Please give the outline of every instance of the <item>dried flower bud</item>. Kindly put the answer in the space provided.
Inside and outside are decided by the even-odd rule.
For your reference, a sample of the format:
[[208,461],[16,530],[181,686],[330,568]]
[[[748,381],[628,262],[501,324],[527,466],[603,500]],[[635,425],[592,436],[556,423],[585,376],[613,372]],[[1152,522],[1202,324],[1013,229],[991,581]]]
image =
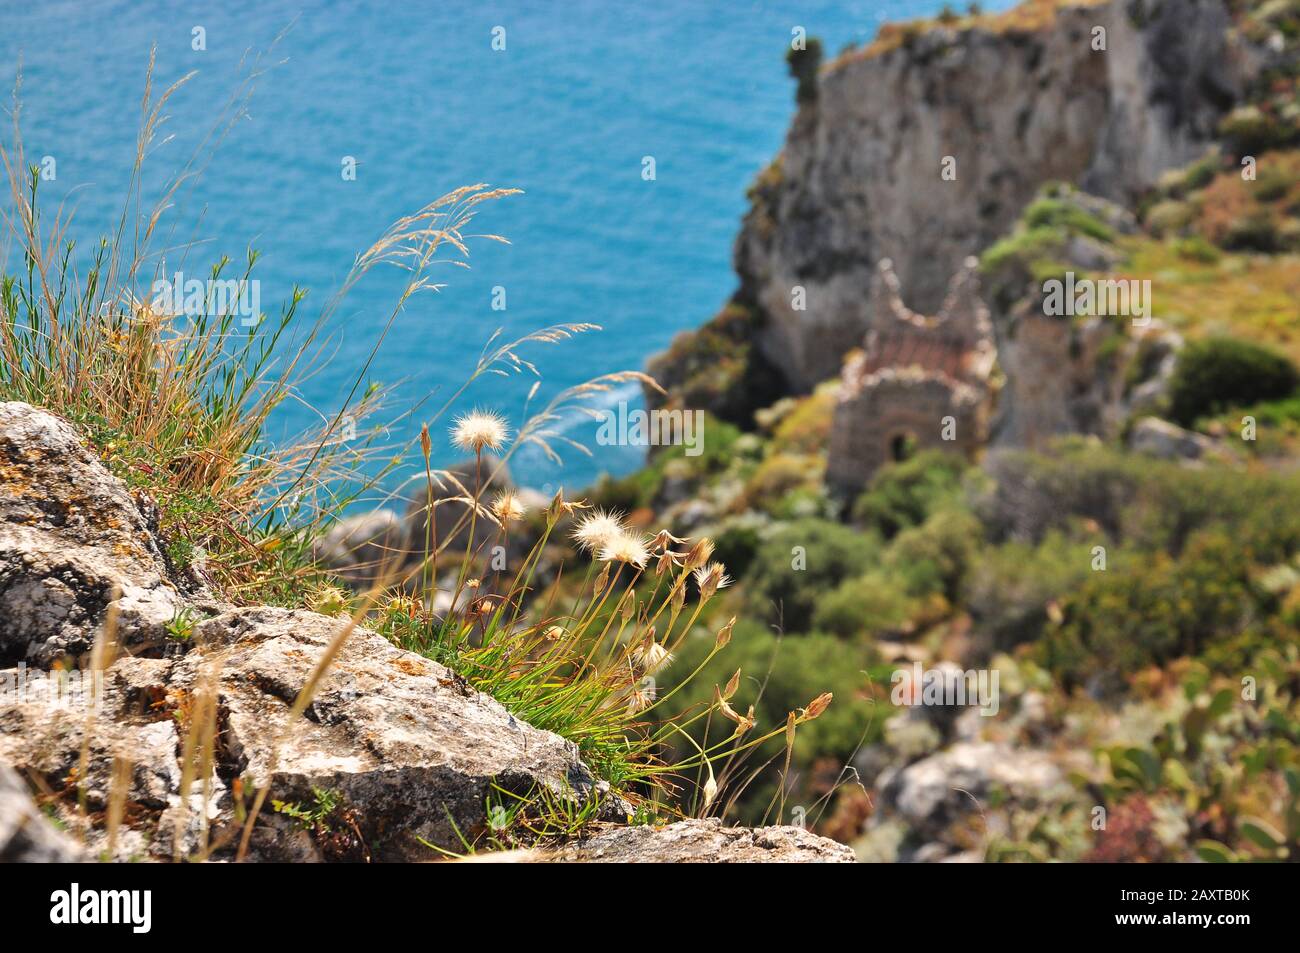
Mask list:
[[732,581],[725,571],[725,567],[720,563],[714,562],[694,570],[694,576],[700,592],[701,601],[708,601],[717,591],[730,585]]
[[688,552],[685,558],[684,567],[689,570],[694,570],[704,566],[712,556],[714,549],[714,544],[712,540],[706,537],[696,542]]
[[710,766],[709,771],[709,776],[703,790],[703,807],[706,811],[716,797],[718,791],[718,787]]
[[741,674],[739,667],[728,682],[726,688],[723,692],[722,697],[727,700],[734,696],[735,692],[738,690]]
[[800,721],[810,721],[815,719],[821,715],[829,706],[833,698],[833,693],[826,692],[814,699],[803,711]]
[[733,628],[737,619],[733,617],[718,631],[715,642],[715,651],[723,649],[730,642]]
[[671,594],[671,603],[674,613],[680,612],[684,606],[686,595],[684,581],[678,581]]

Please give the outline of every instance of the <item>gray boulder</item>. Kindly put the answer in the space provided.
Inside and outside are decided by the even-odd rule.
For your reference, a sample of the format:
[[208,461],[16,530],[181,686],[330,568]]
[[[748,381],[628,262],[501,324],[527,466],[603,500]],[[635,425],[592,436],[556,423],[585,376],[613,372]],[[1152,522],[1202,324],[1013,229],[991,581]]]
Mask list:
[[77,862],[85,859],[82,850],[73,840],[53,826],[33,802],[20,778],[11,768],[0,763],[0,863],[58,863]]
[[1180,427],[1163,419],[1148,416],[1138,420],[1131,429],[1128,438],[1129,447],[1134,451],[1158,458],[1172,460],[1182,459],[1189,460],[1199,459],[1213,449],[1216,443],[1208,437]]
[[[170,683],[173,692],[197,685],[209,665],[218,673],[226,770],[257,786],[268,782],[277,801],[311,804],[316,790],[335,792],[361,815],[360,828],[378,859],[427,859],[430,850],[418,840],[460,850],[459,832],[471,837],[485,825],[487,800],[493,789],[523,795],[545,790],[558,797],[587,798],[595,793],[595,779],[580,759],[576,745],[512,717],[499,702],[470,688],[445,667],[398,648],[366,629],[353,630],[301,719],[290,720],[290,709],[326,647],[346,623],[308,612],[261,608],[232,611],[200,624],[196,636],[200,648],[179,662]],[[275,844],[265,841],[266,856],[273,856]]]
[[44,667],[69,656],[79,656],[89,650],[110,603],[117,603],[117,638],[127,644],[161,638],[165,624],[175,616],[183,601],[149,524],[124,484],[108,473],[71,425],[54,415],[19,402],[0,402],[0,665],[26,659]]
[[1033,802],[1049,800],[1064,781],[1061,769],[1042,751],[1019,749],[989,741],[962,741],[936,754],[885,772],[879,779],[880,801],[880,819],[895,818],[902,821],[922,841],[944,841],[947,827],[968,815],[984,813],[983,802],[995,791],[1011,801]]

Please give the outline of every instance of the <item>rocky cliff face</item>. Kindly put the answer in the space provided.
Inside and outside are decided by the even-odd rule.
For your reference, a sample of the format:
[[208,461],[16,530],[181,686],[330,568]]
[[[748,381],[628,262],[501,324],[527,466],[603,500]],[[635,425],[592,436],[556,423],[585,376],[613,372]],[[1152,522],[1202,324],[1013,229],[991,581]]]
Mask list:
[[[736,299],[754,313],[756,349],[784,378],[788,390],[803,391],[839,373],[842,357],[869,331],[869,294],[878,260],[892,258],[905,298],[922,312],[938,307],[945,284],[966,256],[978,253],[1006,231],[1041,185],[1054,179],[1076,183],[1091,193],[1128,203],[1169,169],[1191,162],[1212,141],[1218,121],[1243,95],[1255,54],[1235,36],[1224,0],[1113,0],[1053,8],[1054,0],[1022,7],[959,29],[938,25],[843,55],[822,70],[815,94],[800,105],[779,158],[753,188],[753,204],[736,243],[735,262],[741,285]],[[1094,49],[1099,28],[1104,29],[1105,50]]]

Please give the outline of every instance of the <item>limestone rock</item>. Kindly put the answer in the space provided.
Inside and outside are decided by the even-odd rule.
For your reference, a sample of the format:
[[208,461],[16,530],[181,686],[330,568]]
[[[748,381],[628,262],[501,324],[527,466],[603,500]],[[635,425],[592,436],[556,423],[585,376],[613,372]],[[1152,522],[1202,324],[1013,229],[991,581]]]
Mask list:
[[852,850],[844,845],[793,826],[774,826],[758,828],[727,827],[717,818],[681,821],[659,828],[644,826],[606,826],[580,841],[534,859],[549,862],[675,863],[773,863],[787,862],[810,863],[849,863],[855,860]]
[[163,626],[175,616],[183,600],[168,576],[166,562],[142,512],[123,483],[106,471],[70,424],[55,415],[18,402],[0,402],[0,665],[26,659],[45,667],[59,659],[88,652],[110,602],[117,600],[119,640],[128,643],[161,638]]
[[41,814],[18,775],[10,768],[0,763],[0,863],[65,863],[82,861],[84,857],[81,847],[56,828]]
[[[337,795],[376,859],[430,855],[420,841],[460,848],[458,830],[472,837],[483,825],[491,789],[526,794],[542,788],[557,796],[614,800],[594,779],[572,743],[513,718],[498,701],[472,690],[452,672],[361,628],[351,633],[304,716],[290,721],[290,709],[332,639],[346,622],[309,612],[220,606],[205,598],[192,603],[167,576],[167,565],[148,522],[121,482],[111,476],[65,420],[24,404],[2,403],[0,412],[0,760],[39,780],[66,821],[77,824],[79,799],[101,816],[116,791],[128,806],[128,826],[114,847],[118,857],[171,856],[178,837],[183,854],[194,850],[205,833],[230,849],[235,812],[233,785],[247,791],[267,781],[274,800],[311,803],[317,789]],[[217,739],[207,778],[196,776],[183,804],[182,753],[201,692],[215,690]],[[104,672],[63,672],[46,670],[57,659],[84,656],[98,636],[112,592],[119,595],[118,657]],[[253,847],[260,858],[279,857],[296,842],[289,824],[268,807]],[[183,607],[207,615],[186,643],[162,640],[161,628]]]
[[[984,804],[994,791],[1006,798],[1002,803],[1047,802],[1064,784],[1064,774],[1046,753],[995,742],[961,741],[940,752],[898,768],[889,769],[879,778],[880,810],[874,823],[902,822],[918,844],[948,843],[948,828],[974,816],[981,827],[997,822],[986,814]],[[951,852],[968,845],[948,844]],[[930,859],[939,859],[940,852]]]
[[290,708],[329,642],[345,623],[309,612],[259,608],[232,611],[199,624],[195,634],[200,648],[179,661],[170,683],[173,691],[199,687],[205,669],[217,673],[226,769],[258,785],[268,780],[277,801],[311,803],[314,788],[336,792],[362,815],[362,832],[375,847],[376,859],[428,857],[418,838],[446,848],[461,848],[456,829],[470,835],[485,823],[486,802],[493,786],[522,795],[542,787],[559,796],[590,797],[596,784],[572,743],[513,718],[498,701],[472,690],[443,666],[396,648],[381,637],[361,628],[352,632],[303,717],[290,722]]
[[1128,444],[1133,451],[1164,459],[1199,459],[1213,449],[1215,442],[1208,437],[1180,427],[1168,421],[1155,417],[1144,417],[1136,422],[1129,433]]

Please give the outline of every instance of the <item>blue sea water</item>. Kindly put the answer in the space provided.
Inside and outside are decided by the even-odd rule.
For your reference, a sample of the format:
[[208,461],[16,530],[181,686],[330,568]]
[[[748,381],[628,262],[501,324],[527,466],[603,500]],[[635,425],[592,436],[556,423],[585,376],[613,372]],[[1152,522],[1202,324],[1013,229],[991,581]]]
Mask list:
[[[238,263],[255,246],[263,311],[274,314],[296,284],[308,287],[308,319],[335,293],[354,260],[395,218],[460,185],[484,182],[525,192],[482,208],[474,230],[503,234],[512,244],[473,243],[471,269],[445,268],[446,290],[413,299],[399,317],[369,377],[396,388],[388,407],[395,420],[390,440],[403,444],[470,373],[484,343],[499,328],[507,340],[555,323],[592,322],[605,329],[570,342],[527,348],[543,377],[534,405],[563,388],[613,370],[638,369],[677,332],[707,321],[735,286],[729,258],[748,183],[779,149],[793,109],[793,87],[783,60],[794,26],[822,39],[828,53],[872,39],[882,21],[934,14],[940,0],[807,0],[788,3],[681,0],[623,3],[571,0],[560,3],[380,3],[235,0],[217,5],[156,0],[0,2],[0,60],[8,84],[22,63],[22,127],[29,158],[55,157],[57,177],[43,186],[47,202],[76,208],[74,233],[84,245],[115,227],[133,159],[148,52],[156,44],[155,82],[163,86],[197,69],[169,104],[167,134],[149,155],[146,197],[187,162],[258,55],[262,71],[248,113],[206,158],[197,182],[176,196],[168,274],[180,266],[180,245],[199,240],[183,259],[186,275],[201,276],[222,253]],[[330,324],[332,362],[280,411],[274,430],[287,436],[335,409],[393,307],[401,276],[387,271],[370,275],[354,288]],[[571,436],[592,446],[592,458],[566,449],[562,468],[525,448],[512,466],[517,480],[539,488],[585,486],[601,471],[626,473],[643,459],[640,448],[594,446],[594,425],[572,421]],[[534,377],[483,377],[455,406],[497,408],[518,424]],[[451,462],[444,418],[434,429],[438,461]],[[625,387],[604,401],[640,400],[637,387]],[[344,156],[357,159],[355,181],[341,176]],[[641,176],[646,155],[655,157],[655,180]],[[206,50],[193,50],[194,27],[203,27]],[[495,27],[504,27],[505,50],[492,49]],[[505,310],[492,309],[496,287],[505,288]]]

